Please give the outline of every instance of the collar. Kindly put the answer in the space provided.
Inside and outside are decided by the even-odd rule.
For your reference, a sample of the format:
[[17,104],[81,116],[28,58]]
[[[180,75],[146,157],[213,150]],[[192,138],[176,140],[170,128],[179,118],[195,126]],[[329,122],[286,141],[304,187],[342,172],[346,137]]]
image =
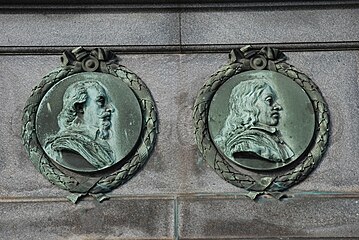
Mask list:
[[79,133],[83,134],[89,137],[93,140],[95,140],[97,139],[98,131],[99,130],[98,127],[92,126],[86,126],[80,125],[78,126],[72,126],[64,131],[68,131],[67,132]]
[[276,127],[274,127],[266,125],[259,123],[258,123],[254,126],[250,127],[250,129],[260,130],[273,134],[277,132],[278,131]]

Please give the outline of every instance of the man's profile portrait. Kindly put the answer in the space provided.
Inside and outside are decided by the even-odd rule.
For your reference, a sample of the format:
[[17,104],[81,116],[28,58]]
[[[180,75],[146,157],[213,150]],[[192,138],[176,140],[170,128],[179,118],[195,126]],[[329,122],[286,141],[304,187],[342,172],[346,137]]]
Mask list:
[[277,94],[272,87],[261,78],[257,78],[252,80],[242,81],[232,89],[229,100],[229,113],[219,134],[214,140],[226,156],[233,160],[238,157],[257,158],[276,163],[286,162],[295,155],[291,148],[283,140],[277,126],[280,119],[280,112],[284,109],[278,102]]
[[57,119],[59,130],[56,134],[46,138],[45,143],[45,147],[46,151],[50,157],[61,162],[63,153],[68,152],[79,154],[90,164],[96,169],[101,169],[112,165],[115,161],[115,156],[107,140],[111,137],[111,115],[115,110],[104,86],[95,81],[87,80],[89,81],[81,81],[71,84],[66,90],[63,96],[63,104],[61,112],[58,114]]

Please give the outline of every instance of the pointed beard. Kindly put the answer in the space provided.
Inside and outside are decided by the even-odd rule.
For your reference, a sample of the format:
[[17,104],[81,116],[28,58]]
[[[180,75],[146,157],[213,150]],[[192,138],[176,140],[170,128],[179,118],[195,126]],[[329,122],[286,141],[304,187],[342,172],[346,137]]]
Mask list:
[[104,140],[106,140],[110,137],[111,117],[111,112],[105,111],[104,111],[98,115],[100,120],[99,133],[99,137]]

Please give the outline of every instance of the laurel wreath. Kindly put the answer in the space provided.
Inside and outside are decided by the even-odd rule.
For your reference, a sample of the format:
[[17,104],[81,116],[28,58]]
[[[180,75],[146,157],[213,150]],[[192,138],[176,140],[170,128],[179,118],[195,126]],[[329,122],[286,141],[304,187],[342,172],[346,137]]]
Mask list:
[[[243,48],[231,50],[229,63],[223,66],[207,80],[199,92],[194,105],[193,120],[194,118],[196,140],[200,151],[209,166],[213,168],[223,179],[232,184],[250,191],[248,196],[253,199],[262,194],[274,194],[285,190],[301,181],[317,166],[325,151],[327,146],[329,134],[329,118],[327,105],[324,100],[318,88],[310,78],[293,66],[285,62],[287,58],[282,52],[277,49],[265,47],[260,50],[253,50],[250,45]],[[294,81],[306,92],[312,103],[315,113],[316,121],[314,137],[314,141],[308,150],[308,154],[301,160],[299,164],[284,173],[276,176],[260,175],[260,178],[256,175],[245,174],[233,168],[221,155],[216,148],[210,136],[208,126],[208,113],[210,104],[214,95],[221,85],[233,76],[242,72],[252,70],[261,70],[264,69],[278,72],[290,78]]]
[[[117,64],[118,60],[117,56],[111,52],[100,48],[90,51],[80,47],[70,51],[63,52],[62,60],[63,66],[55,70],[44,76],[41,82],[33,89],[24,109],[22,135],[24,145],[28,153],[30,159],[39,172],[44,176],[52,183],[64,189],[74,193],[80,193],[73,199],[69,198],[75,203],[81,195],[92,194],[99,197],[103,201],[102,193],[108,192],[123,184],[133,177],[136,173],[145,163],[153,149],[157,133],[157,114],[154,101],[149,90],[142,80],[134,73],[125,67]],[[80,72],[94,72],[94,71],[106,73],[113,75],[126,84],[132,90],[139,102],[143,117],[142,129],[139,143],[134,153],[121,168],[108,175],[102,177],[96,182],[90,186],[85,186],[74,176],[66,174],[57,167],[46,154],[43,150],[38,140],[36,133],[36,114],[40,103],[45,94],[58,82],[64,78]]]

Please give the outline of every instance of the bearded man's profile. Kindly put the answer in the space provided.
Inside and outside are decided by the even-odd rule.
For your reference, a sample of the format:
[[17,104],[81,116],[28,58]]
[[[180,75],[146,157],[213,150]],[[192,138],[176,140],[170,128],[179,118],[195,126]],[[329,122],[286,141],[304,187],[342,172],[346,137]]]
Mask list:
[[66,90],[63,97],[63,107],[57,118],[59,127],[59,131],[54,135],[47,138],[45,142],[45,149],[49,156],[59,162],[63,161],[62,156],[65,151],[75,153],[80,155],[90,164],[97,169],[102,169],[112,165],[115,161],[114,154],[107,140],[111,137],[110,126],[111,128],[111,114],[115,111],[114,107],[111,103],[105,87],[95,81],[82,81],[71,84]]
[[226,156],[233,160],[237,157],[257,158],[272,162],[286,162],[295,155],[292,150],[284,141],[277,127],[280,117],[280,111],[284,110],[278,102],[277,95],[271,86],[262,79],[254,79],[241,82],[232,89],[229,100],[229,112],[224,125],[219,134],[215,139],[216,144],[221,148]]

